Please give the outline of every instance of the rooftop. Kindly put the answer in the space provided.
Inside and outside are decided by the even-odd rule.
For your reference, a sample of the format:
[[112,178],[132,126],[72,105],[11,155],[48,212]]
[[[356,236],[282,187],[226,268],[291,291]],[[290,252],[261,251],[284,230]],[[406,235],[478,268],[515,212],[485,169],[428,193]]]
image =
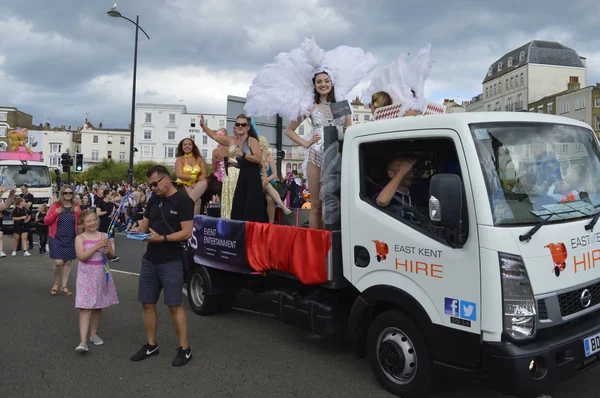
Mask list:
[[[578,55],[576,51],[557,42],[534,40],[522,46],[507,53],[491,65],[483,81],[484,84],[489,81],[530,63],[538,64],[585,68],[582,58]],[[509,60],[511,64],[509,67]]]

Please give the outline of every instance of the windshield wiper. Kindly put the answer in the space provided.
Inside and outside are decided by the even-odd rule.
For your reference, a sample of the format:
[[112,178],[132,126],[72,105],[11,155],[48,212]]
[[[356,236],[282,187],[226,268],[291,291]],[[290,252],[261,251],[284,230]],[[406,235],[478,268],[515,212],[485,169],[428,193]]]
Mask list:
[[[592,231],[595,225],[598,221],[600,218],[600,210],[599,212],[595,214],[593,218],[590,222],[590,223],[585,226],[585,230],[588,231]],[[598,205],[596,206],[593,207],[596,208],[600,207],[600,205]]]
[[519,236],[519,239],[521,242],[526,241],[524,242],[529,242],[534,234],[545,225],[549,222],[549,220],[555,215],[553,214],[552,214],[545,219],[541,221],[537,224],[529,231],[525,234]]

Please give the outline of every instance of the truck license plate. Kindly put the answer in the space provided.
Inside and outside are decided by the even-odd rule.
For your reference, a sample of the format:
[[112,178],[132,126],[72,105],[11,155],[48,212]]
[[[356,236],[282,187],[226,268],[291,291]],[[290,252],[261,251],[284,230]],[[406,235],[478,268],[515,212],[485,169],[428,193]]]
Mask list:
[[4,220],[3,223],[3,225],[13,225],[14,223],[14,221],[10,220]]
[[585,356],[588,357],[597,353],[600,351],[600,333],[596,334],[596,335],[586,338],[583,340],[585,352]]

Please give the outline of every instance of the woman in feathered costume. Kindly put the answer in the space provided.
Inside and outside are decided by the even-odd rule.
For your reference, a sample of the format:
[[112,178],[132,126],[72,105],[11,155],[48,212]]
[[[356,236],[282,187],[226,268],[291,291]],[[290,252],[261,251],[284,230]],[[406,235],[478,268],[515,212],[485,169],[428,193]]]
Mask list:
[[[334,119],[330,107],[331,103],[344,100],[346,96],[366,74],[375,68],[376,62],[373,55],[355,47],[341,46],[327,52],[318,47],[313,39],[305,39],[299,48],[276,56],[273,63],[267,64],[255,78],[247,95],[247,101],[244,109],[248,115],[268,117],[278,114],[285,119],[292,120],[286,128],[286,135],[297,144],[308,149],[302,169],[306,171],[308,187],[311,191],[312,205],[309,224],[310,228],[321,229],[323,225],[320,193],[321,177],[321,168],[323,161],[323,130],[325,126],[350,126],[351,116]],[[303,138],[294,131],[306,117],[311,119],[312,131]]]
[[434,63],[429,59],[431,46],[429,45],[420,49],[420,50],[410,64],[407,63],[408,54],[402,54],[393,62],[380,68],[375,75],[369,86],[362,94],[362,103],[369,105],[373,113],[379,108],[397,103],[402,104],[400,116],[412,116],[423,113],[427,105],[427,100],[424,93],[424,85]]

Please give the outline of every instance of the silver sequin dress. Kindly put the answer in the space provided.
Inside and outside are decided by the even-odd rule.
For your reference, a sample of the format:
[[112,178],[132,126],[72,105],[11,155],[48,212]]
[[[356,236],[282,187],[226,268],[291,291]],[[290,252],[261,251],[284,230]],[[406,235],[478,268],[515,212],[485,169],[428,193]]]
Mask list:
[[329,105],[321,103],[316,106],[310,116],[312,127],[311,133],[307,138],[308,141],[314,134],[318,134],[320,137],[319,141],[310,146],[308,153],[308,161],[321,168],[323,163],[324,145],[324,127],[329,126],[339,126],[343,127],[345,124],[345,116],[334,119],[331,111]]

